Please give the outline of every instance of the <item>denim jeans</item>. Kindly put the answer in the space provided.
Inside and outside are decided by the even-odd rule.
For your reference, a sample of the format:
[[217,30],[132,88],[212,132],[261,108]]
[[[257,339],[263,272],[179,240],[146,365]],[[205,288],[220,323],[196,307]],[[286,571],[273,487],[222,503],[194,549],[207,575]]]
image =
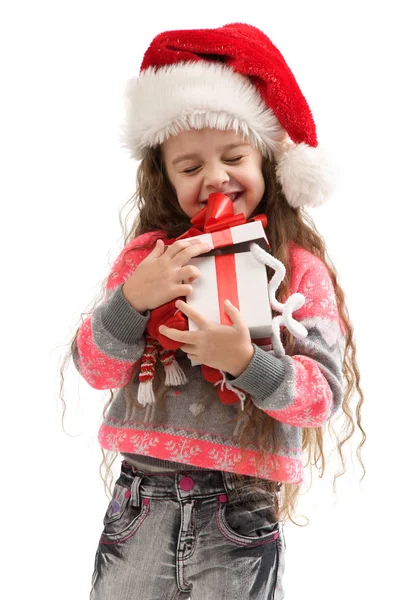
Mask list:
[[90,600],[173,600],[177,599],[208,600],[282,600],[284,596],[282,581],[284,570],[285,542],[282,523],[274,521],[269,495],[249,495],[244,502],[238,498],[230,473],[206,470],[200,471],[187,470],[176,473],[144,473],[122,461],[120,475],[114,485],[113,495],[103,520],[103,529],[96,552]]

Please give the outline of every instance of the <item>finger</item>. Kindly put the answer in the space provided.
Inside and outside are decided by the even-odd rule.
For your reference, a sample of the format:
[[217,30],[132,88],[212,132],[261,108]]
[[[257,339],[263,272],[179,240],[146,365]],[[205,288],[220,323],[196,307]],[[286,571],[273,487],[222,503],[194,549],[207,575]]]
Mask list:
[[164,253],[165,245],[162,239],[161,240],[160,238],[156,240],[156,243],[154,249],[153,249],[151,254],[152,258],[159,258]]
[[187,266],[181,268],[178,273],[178,276],[179,280],[184,281],[193,281],[197,279],[200,275],[200,271],[196,266],[192,265],[185,265]]
[[196,238],[186,238],[188,239],[178,240],[169,246],[167,248],[167,258],[173,258],[180,252],[184,249],[188,248],[192,245],[197,245],[201,241]]
[[173,298],[175,298],[181,296],[186,297],[190,296],[193,292],[193,286],[188,283],[184,284],[180,284],[173,288]]
[[184,344],[189,344],[194,342],[194,338],[191,336],[194,336],[195,332],[189,331],[183,331],[168,327],[164,325],[161,325],[158,330],[161,334],[165,336],[174,341],[180,342]]
[[177,308],[193,321],[199,328],[199,329],[203,329],[209,322],[207,318],[200,313],[185,302],[181,300],[177,300],[175,304]]
[[179,253],[174,256],[173,261],[175,266],[180,268],[189,263],[192,258],[205,254],[211,250],[212,250],[212,246],[207,243],[201,241],[201,242],[191,245],[182,249]]
[[240,327],[245,325],[245,323],[237,307],[236,307],[227,299],[226,298],[224,305],[226,313],[227,313],[231,320],[233,325]]
[[185,344],[180,347],[180,349],[183,351],[192,356],[197,356],[197,353],[196,355],[197,350],[196,346],[192,344]]

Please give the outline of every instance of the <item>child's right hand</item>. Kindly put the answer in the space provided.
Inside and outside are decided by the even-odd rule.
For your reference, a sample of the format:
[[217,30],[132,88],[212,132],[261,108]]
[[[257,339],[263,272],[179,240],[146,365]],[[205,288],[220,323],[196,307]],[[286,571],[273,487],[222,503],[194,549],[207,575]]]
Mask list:
[[185,280],[192,282],[200,276],[199,268],[186,264],[194,257],[209,251],[211,247],[195,238],[188,238],[183,240],[179,240],[166,247],[162,239],[158,239],[154,249],[137,267],[133,274],[123,285],[122,290],[125,297],[138,312],[144,312],[158,307],[180,296],[189,296],[192,292],[192,286],[188,283],[181,283]]

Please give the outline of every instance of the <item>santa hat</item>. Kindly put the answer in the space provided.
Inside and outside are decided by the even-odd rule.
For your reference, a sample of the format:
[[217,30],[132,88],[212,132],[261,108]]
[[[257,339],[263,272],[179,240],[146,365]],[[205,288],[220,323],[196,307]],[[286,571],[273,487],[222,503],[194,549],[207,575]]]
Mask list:
[[292,207],[320,205],[332,192],[333,180],[324,152],[318,147],[315,123],[308,105],[290,69],[279,51],[265,34],[254,26],[240,23],[234,23],[213,29],[169,31],[156,36],[144,55],[139,76],[128,80],[125,90],[125,119],[122,125],[121,142],[129,151],[132,158],[143,159],[146,149],[160,145],[169,137],[187,129],[215,128],[233,130],[244,137],[267,157],[272,157],[276,163],[276,174],[288,202]]

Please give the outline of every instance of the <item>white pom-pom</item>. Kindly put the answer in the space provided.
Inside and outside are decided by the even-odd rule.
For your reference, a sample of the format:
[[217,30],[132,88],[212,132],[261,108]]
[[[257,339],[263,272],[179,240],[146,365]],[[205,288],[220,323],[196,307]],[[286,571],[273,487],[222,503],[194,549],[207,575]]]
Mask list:
[[301,206],[318,206],[325,202],[332,193],[334,185],[334,175],[330,164],[325,153],[319,146],[315,147],[311,147],[304,143],[292,146],[280,156],[276,170],[277,176],[280,182],[285,196],[288,202],[292,207],[297,208]]

